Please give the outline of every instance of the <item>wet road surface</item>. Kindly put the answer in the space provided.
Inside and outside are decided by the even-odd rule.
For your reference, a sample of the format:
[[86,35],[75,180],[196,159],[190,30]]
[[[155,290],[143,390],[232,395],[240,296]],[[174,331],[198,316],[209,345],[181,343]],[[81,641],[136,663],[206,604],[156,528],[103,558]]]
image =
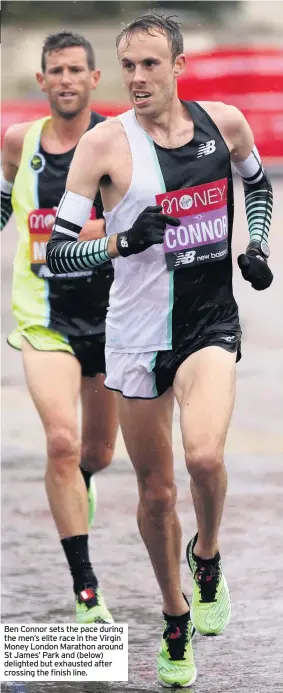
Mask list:
[[[214,638],[194,637],[194,647],[198,678],[191,690],[195,693],[283,693],[282,625],[283,621],[282,576],[283,562],[282,537],[283,439],[282,427],[283,401],[283,275],[282,271],[283,241],[281,204],[283,181],[277,178],[274,183],[276,201],[271,239],[271,266],[276,276],[272,286],[267,292],[257,293],[241,277],[239,270],[235,267],[234,287],[240,310],[243,329],[242,360],[238,366],[238,379],[236,404],[226,450],[229,486],[221,532],[221,548],[226,576],[231,590],[233,610],[232,620],[224,635]],[[10,312],[11,266],[17,237],[12,221],[5,230],[2,240],[2,623],[70,623],[74,620],[71,581],[48,506],[43,483],[45,458],[44,438],[39,420],[25,388],[20,354],[5,344],[5,335],[14,325]],[[1,686],[4,693],[121,693],[156,692],[161,690],[156,681],[156,657],[161,631],[160,596],[147,555],[137,530],[135,516],[137,497],[135,478],[120,436],[113,465],[97,477],[98,503],[96,524],[90,535],[91,557],[104,594],[117,622],[129,622],[129,683],[34,683]],[[174,429],[174,447],[179,511],[183,529],[183,550],[182,573],[184,590],[190,597],[191,579],[184,557],[186,544],[195,532],[195,523],[184,464],[176,409]],[[241,185],[236,185],[236,218],[234,236],[234,258],[246,248],[247,234]]]

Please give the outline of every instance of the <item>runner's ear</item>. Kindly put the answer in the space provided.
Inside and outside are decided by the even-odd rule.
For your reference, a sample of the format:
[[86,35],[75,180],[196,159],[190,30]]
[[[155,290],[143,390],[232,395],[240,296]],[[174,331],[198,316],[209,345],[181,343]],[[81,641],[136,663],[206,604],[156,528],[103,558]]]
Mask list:
[[175,77],[179,77],[184,71],[186,66],[186,58],[185,54],[180,54],[180,55],[176,57],[173,69],[173,72]]
[[101,74],[99,69],[94,69],[96,70],[92,70],[91,79],[91,83],[92,89],[96,89],[100,79]]
[[46,92],[47,91],[45,81],[45,77],[43,73],[39,72],[37,72],[36,75],[36,79],[42,92]]

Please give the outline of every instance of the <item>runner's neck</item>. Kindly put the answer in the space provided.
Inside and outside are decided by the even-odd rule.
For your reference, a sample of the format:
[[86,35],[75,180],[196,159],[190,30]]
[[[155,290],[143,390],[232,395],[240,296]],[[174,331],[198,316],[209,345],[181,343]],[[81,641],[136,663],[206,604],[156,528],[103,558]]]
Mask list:
[[151,138],[157,145],[167,148],[175,148],[187,143],[188,139],[188,124],[192,123],[192,138],[194,129],[193,120],[188,110],[177,97],[173,99],[168,109],[154,118],[149,116],[136,114],[136,119],[138,124]]
[[43,148],[47,153],[56,154],[64,153],[76,146],[80,138],[89,127],[91,114],[89,106],[88,106],[71,120],[67,120],[56,114],[52,114],[51,118],[44,125],[41,137],[41,144]]

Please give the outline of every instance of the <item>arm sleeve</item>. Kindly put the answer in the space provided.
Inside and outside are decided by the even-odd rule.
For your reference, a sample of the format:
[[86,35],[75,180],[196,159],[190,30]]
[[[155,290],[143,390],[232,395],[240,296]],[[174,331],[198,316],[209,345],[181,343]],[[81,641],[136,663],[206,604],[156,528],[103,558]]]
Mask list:
[[250,241],[268,241],[269,230],[272,216],[273,202],[273,193],[271,181],[267,173],[263,168],[257,148],[254,146],[251,153],[246,160],[237,163],[233,162],[233,166],[242,178],[244,187],[246,213],[250,237]]
[[48,267],[52,273],[57,274],[90,269],[111,259],[107,251],[109,240],[107,237],[101,239],[88,241],[77,241],[78,236],[83,226],[89,217],[93,203],[89,198],[67,191],[65,191],[58,208],[51,237],[47,245],[46,259]]
[[11,196],[12,192],[13,184],[12,182],[8,181],[4,178],[3,172],[1,169],[1,231],[6,225],[13,212],[11,200]]

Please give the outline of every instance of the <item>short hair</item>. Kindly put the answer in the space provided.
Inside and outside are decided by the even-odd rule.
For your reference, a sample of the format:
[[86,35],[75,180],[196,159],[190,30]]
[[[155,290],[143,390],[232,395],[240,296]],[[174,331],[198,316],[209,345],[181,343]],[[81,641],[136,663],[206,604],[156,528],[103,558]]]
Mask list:
[[167,16],[150,13],[145,15],[141,15],[125,26],[117,37],[116,42],[116,46],[118,50],[121,39],[125,37],[128,39],[135,33],[140,32],[152,35],[152,30],[156,29],[158,31],[166,35],[171,46],[172,57],[173,62],[177,56],[182,53],[184,49],[183,38],[180,28],[180,23],[176,20],[176,16]]
[[90,70],[95,69],[95,58],[94,51],[91,44],[86,38],[79,34],[63,30],[57,33],[47,36],[43,44],[41,59],[41,64],[42,72],[45,72],[46,68],[46,56],[54,51],[59,51],[63,49],[78,46],[84,48],[86,53],[88,66]]

